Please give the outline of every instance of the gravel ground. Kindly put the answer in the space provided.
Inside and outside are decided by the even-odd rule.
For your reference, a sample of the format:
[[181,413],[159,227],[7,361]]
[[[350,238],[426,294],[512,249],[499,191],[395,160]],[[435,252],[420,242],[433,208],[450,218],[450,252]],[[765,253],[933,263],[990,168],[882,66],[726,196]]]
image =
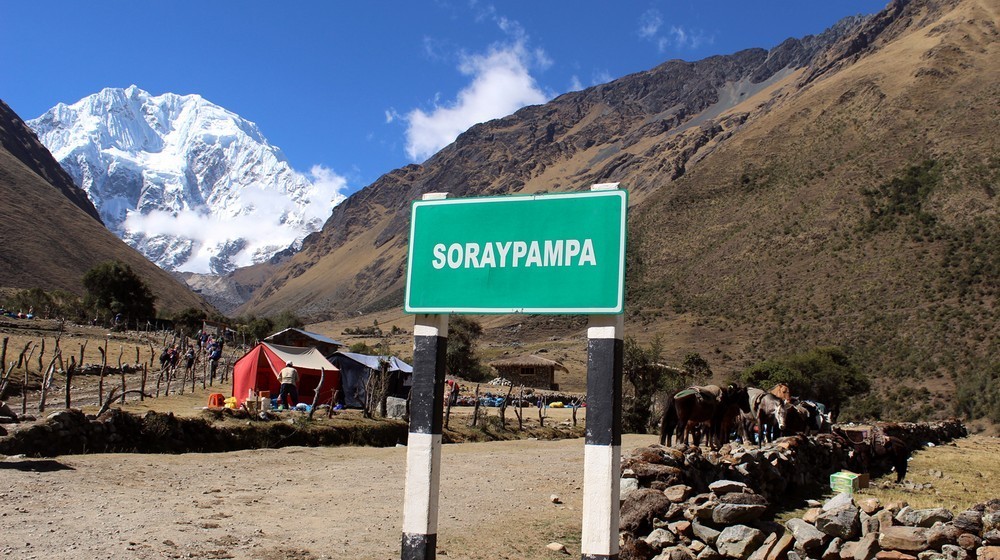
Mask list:
[[[5,558],[74,559],[87,558],[382,559],[399,558],[406,448],[291,448],[215,454],[152,455],[128,454],[69,456],[38,460],[10,457],[0,462],[0,556]],[[444,445],[442,456],[442,483],[438,536],[439,557],[467,559],[534,559],[566,557],[544,547],[553,540],[565,544],[571,556],[579,556],[583,468],[583,439],[553,441],[517,441]],[[655,443],[656,436],[625,435],[623,450]],[[550,495],[557,494],[563,503],[553,504]]]

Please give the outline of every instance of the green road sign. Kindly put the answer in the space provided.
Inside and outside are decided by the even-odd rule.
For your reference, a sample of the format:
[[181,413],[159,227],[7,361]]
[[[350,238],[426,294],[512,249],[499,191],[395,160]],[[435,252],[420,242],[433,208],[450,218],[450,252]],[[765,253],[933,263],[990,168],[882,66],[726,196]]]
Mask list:
[[514,313],[615,314],[623,312],[627,195],[622,189],[576,193],[415,201],[412,205],[405,311],[412,313]]

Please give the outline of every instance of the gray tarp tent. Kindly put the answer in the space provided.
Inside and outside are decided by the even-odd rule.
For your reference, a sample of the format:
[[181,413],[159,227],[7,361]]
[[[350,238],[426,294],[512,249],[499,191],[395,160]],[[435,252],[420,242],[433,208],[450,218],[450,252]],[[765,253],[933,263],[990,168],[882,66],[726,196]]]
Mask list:
[[366,395],[365,385],[371,374],[379,370],[381,360],[389,363],[389,397],[407,398],[412,382],[412,366],[393,356],[375,356],[346,352],[337,352],[327,357],[331,364],[339,368],[342,387],[343,403],[345,407],[361,408]]

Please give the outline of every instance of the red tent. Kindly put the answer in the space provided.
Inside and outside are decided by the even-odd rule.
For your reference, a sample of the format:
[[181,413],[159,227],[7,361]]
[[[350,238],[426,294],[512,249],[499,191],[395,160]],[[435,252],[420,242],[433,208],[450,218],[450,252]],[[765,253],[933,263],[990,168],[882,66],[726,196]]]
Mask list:
[[315,348],[292,347],[266,343],[260,343],[237,361],[234,366],[233,383],[233,395],[237,400],[237,405],[241,404],[247,399],[250,389],[255,392],[270,391],[272,397],[276,397],[281,387],[276,374],[290,361],[299,373],[299,401],[309,404],[313,402],[319,384],[322,370],[323,380],[316,403],[330,403],[335,390],[341,390],[340,370],[332,364]]

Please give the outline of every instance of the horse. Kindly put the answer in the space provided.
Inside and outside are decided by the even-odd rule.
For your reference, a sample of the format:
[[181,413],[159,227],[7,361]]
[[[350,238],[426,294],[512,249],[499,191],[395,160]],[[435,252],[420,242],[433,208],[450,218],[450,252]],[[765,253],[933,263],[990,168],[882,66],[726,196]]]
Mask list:
[[875,437],[870,441],[855,443],[844,434],[844,439],[851,441],[854,448],[849,455],[855,469],[863,473],[871,473],[873,464],[883,468],[887,462],[895,470],[897,475],[896,484],[902,483],[907,472],[909,458],[911,451],[904,441],[897,437],[885,435]]
[[751,416],[757,425],[759,433],[759,444],[776,439],[776,434],[781,434],[785,431],[788,413],[788,406],[778,397],[772,394],[756,388],[747,388],[751,411]]
[[790,388],[787,384],[783,383],[777,383],[771,388],[769,392],[774,395],[778,397],[783,401],[787,403],[791,404],[793,398],[791,393]]
[[701,387],[690,387],[668,397],[661,423],[660,444],[671,445],[671,435],[676,435],[678,440],[687,445],[689,435],[693,438],[695,445],[701,444],[698,429],[707,427],[704,433],[710,446],[721,447],[725,432],[724,427],[730,419],[736,415],[733,410],[749,410],[749,400],[745,389],[732,385],[724,389],[713,385]]
[[812,431],[820,432],[829,431],[830,425],[830,420],[829,415],[826,411],[826,407],[821,403],[810,400],[803,400],[796,403],[800,406],[803,407],[808,414],[806,435]]
[[812,424],[810,411],[802,401],[787,405],[787,414],[785,428],[782,432],[782,435],[791,435],[800,434],[811,435]]

